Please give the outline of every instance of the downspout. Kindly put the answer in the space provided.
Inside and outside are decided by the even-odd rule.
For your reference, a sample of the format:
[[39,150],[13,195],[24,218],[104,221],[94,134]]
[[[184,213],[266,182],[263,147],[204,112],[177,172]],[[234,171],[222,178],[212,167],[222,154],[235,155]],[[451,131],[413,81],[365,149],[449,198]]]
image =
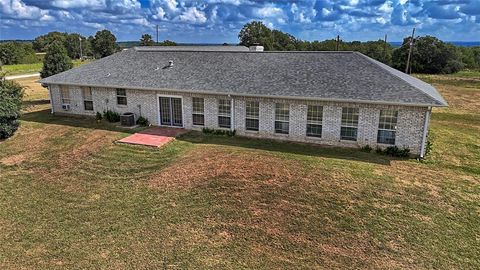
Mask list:
[[423,159],[425,154],[425,150],[427,138],[429,122],[431,113],[431,107],[428,107],[425,117],[423,133],[421,148],[420,158]]
[[50,85],[48,85],[47,88],[49,92],[49,96],[51,105],[51,114],[54,114],[54,107],[52,94]]

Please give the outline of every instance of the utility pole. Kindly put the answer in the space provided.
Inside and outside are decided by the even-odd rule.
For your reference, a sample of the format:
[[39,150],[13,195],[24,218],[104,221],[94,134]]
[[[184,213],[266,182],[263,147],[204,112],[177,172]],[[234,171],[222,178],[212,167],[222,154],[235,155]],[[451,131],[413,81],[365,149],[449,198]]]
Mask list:
[[384,43],[384,58],[386,62],[387,54],[387,34],[385,34]]
[[405,73],[408,74],[409,72],[410,63],[411,59],[411,56],[413,48],[414,36],[415,32],[415,28],[413,28],[412,34],[409,46],[409,50],[406,66]]
[[79,37],[80,52],[80,59],[81,61],[83,57],[82,52],[82,39],[83,38]]
[[159,40],[159,27],[160,26],[156,25],[156,42],[158,46]]
[[340,39],[339,35],[337,35],[336,44],[336,51],[339,51],[339,43]]

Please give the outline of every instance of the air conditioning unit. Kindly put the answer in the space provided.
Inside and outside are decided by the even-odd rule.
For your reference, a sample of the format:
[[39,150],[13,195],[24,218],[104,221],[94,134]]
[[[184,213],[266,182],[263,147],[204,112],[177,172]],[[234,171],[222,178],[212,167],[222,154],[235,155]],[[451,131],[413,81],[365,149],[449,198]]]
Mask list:
[[69,104],[62,104],[62,109],[66,111],[69,111],[71,107],[71,105]]

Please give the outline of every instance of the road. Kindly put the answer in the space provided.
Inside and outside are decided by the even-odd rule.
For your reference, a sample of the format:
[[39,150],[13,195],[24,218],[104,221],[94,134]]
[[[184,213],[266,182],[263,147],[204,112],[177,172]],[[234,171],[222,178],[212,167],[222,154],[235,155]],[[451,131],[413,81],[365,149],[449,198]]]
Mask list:
[[17,75],[5,76],[5,79],[8,80],[21,79],[23,78],[36,77],[40,76],[40,73],[34,73],[32,74],[25,74]]

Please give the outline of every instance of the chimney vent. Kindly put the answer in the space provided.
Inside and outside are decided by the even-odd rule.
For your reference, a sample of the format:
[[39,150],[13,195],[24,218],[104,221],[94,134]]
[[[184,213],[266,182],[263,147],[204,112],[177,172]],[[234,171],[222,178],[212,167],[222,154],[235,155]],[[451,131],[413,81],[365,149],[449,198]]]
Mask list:
[[264,51],[264,47],[259,45],[258,43],[254,43],[253,45],[249,46],[249,51],[252,52],[259,52]]

